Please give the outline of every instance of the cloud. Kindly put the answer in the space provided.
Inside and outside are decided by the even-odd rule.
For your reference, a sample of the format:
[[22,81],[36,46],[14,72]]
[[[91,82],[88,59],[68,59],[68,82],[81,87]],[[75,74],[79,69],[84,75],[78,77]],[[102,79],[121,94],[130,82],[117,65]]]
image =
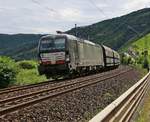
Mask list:
[[107,19],[123,15],[128,13],[145,7],[150,6],[150,4],[149,0],[95,0],[82,0],[64,0],[66,1],[58,0],[6,0],[0,0],[0,33],[53,33],[57,30],[61,30],[64,31],[68,30],[73,27],[76,22],[79,26],[83,26],[97,22]]
[[79,10],[71,8],[65,8],[67,9],[62,9],[60,12],[60,14],[62,18],[63,19],[69,21],[81,21],[82,15],[81,17],[81,12]]
[[133,0],[131,1],[127,0],[129,1],[125,4],[124,8],[126,9],[133,10],[138,9],[145,8],[149,6],[150,6],[150,4],[149,0]]

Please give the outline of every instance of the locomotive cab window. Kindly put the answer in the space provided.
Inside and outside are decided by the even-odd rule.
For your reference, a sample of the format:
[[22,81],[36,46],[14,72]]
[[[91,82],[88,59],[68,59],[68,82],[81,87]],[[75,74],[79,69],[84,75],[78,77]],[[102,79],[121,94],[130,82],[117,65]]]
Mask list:
[[42,39],[40,45],[40,50],[51,50],[49,51],[58,50],[64,50],[65,48],[65,38],[58,38],[54,39]]
[[55,39],[54,43],[55,41],[55,48],[58,49],[65,49],[65,39],[63,38],[57,38],[59,39]]

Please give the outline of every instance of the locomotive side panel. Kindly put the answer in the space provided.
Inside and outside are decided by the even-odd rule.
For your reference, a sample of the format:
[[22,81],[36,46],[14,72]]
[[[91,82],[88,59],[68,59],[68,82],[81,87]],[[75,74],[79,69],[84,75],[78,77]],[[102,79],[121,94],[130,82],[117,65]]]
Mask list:
[[77,43],[78,49],[78,55],[79,59],[77,60],[79,60],[78,64],[79,68],[80,66],[84,66],[84,57],[85,59],[84,54],[84,49],[83,45],[85,45],[83,43],[78,41]]
[[76,45],[75,41],[71,40],[68,40],[68,47],[69,51],[68,49],[69,53],[69,57],[70,63],[68,64],[71,71],[72,68],[73,69],[75,70],[76,68],[76,54],[75,49],[76,51]]
[[97,45],[93,45],[86,43],[82,42],[78,42],[79,58],[79,66],[101,66],[101,67],[104,66],[103,58],[102,49],[101,47]]

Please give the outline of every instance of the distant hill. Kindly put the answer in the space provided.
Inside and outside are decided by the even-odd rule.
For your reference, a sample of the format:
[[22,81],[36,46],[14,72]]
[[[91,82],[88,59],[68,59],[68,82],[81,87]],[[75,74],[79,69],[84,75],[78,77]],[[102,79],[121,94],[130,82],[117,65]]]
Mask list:
[[0,55],[3,55],[10,56],[15,59],[17,60],[28,59],[36,59],[37,57],[37,47],[39,38],[43,35],[37,34],[20,34],[12,35],[4,34],[0,34]]
[[[88,26],[81,27],[77,27],[77,29],[74,28],[66,32],[66,33],[70,34],[75,35],[75,31],[77,32],[77,36],[85,39],[89,39],[88,38],[92,41],[100,44],[104,44],[112,48],[117,50],[124,46],[124,45],[128,45],[138,39],[146,35],[146,34],[150,33],[150,8],[146,8],[141,10],[130,13],[130,14],[115,18],[96,23]],[[39,38],[43,35],[37,34],[20,34],[12,35],[4,34],[0,34],[0,55],[5,55],[10,56],[18,60],[27,59],[32,59],[37,58],[37,48]],[[138,36],[136,33],[137,31],[139,34]],[[133,31],[136,30],[136,32]]]
[[139,38],[135,32],[134,33],[133,29],[137,31],[140,35],[141,37],[145,35],[150,32],[150,8],[144,8],[146,9],[139,10],[123,16],[107,20],[100,22],[87,26],[83,27],[79,27],[75,30],[75,28],[71,29],[72,30],[67,31],[67,33],[75,35],[75,31],[77,32],[78,37],[89,39],[88,38],[94,42],[96,42],[100,44],[104,44],[111,47],[111,48],[118,49],[122,46],[130,41],[135,40]]

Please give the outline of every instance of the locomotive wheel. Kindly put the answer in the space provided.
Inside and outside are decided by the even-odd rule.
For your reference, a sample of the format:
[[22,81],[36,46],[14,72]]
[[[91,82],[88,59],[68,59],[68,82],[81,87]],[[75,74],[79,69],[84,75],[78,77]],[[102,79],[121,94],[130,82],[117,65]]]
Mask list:
[[49,79],[51,78],[51,76],[47,74],[45,74],[46,78]]
[[69,73],[69,78],[73,79],[75,76],[75,71],[71,70]]
[[57,80],[62,77],[60,75],[56,75],[51,77],[53,78],[51,79]]

